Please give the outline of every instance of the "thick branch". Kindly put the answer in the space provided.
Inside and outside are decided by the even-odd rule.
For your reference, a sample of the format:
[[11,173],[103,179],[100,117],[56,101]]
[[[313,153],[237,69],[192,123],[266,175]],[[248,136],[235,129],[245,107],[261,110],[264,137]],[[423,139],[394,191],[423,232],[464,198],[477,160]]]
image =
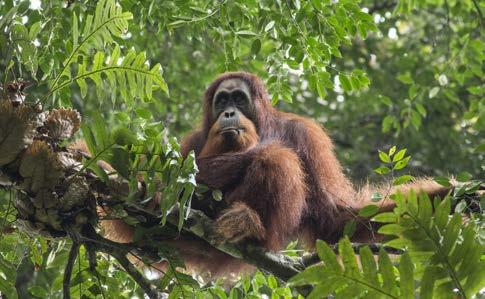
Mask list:
[[[213,221],[201,212],[196,210],[191,210],[184,227],[184,230],[201,238],[219,250],[228,254],[236,258],[241,259],[253,265],[274,275],[285,282],[305,268],[299,259],[292,258],[282,254],[269,252],[262,248],[250,243],[233,244],[227,243],[219,243],[215,242],[216,237],[213,231]],[[172,213],[168,218],[168,222],[176,225],[178,221],[178,213]]]

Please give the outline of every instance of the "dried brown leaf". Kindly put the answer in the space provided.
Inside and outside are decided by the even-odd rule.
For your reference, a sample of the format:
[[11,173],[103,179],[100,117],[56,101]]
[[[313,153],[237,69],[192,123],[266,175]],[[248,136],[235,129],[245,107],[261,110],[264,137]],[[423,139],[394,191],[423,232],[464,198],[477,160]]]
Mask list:
[[70,109],[55,109],[50,112],[48,117],[45,123],[45,127],[49,136],[50,137],[55,140],[66,139],[71,137],[79,130],[81,118],[78,112],[74,110]]
[[35,193],[43,189],[51,189],[55,186],[62,175],[61,166],[57,158],[57,156],[50,148],[47,144],[42,141],[34,141],[26,150],[22,158],[19,169],[20,174],[24,179],[23,187],[27,190]]
[[0,102],[0,166],[7,164],[13,161],[21,151],[31,144],[35,133],[30,121],[33,114],[31,109],[25,106],[14,108],[11,103],[7,101]]

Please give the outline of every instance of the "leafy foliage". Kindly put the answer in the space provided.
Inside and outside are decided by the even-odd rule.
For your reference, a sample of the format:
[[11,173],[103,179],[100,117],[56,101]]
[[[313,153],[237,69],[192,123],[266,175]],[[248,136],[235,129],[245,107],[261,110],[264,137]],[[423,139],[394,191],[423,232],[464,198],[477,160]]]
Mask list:
[[[484,264],[481,258],[484,248],[482,244],[476,242],[477,234],[477,228],[473,223],[463,226],[461,214],[456,213],[450,216],[451,208],[451,198],[446,198],[441,202],[436,199],[432,205],[431,200],[424,195],[417,196],[412,192],[407,198],[401,195],[394,196],[397,206],[394,212],[380,214],[374,218],[375,221],[387,223],[378,231],[382,234],[398,237],[389,241],[385,245],[401,249],[408,249],[414,262],[422,266],[420,270],[422,271],[421,297],[426,298],[436,297],[441,298],[449,296],[456,290],[459,295],[465,298],[470,297],[483,287],[485,280]],[[435,211],[433,216],[433,207]]]
[[[162,214],[162,224],[166,221],[167,214],[177,203],[180,212],[179,229],[181,229],[186,209],[190,207],[190,200],[196,188],[195,176],[197,169],[193,152],[185,159],[179,154],[180,149],[176,139],[172,137],[166,140],[164,135],[163,127],[156,123],[146,126],[138,136],[126,127],[121,126],[111,131],[105,126],[100,114],[94,116],[91,128],[84,124],[82,128],[86,143],[93,157],[84,164],[88,167],[107,183],[109,174],[95,162],[101,160],[109,163],[120,176],[129,181],[129,190],[122,195],[128,201],[132,201],[139,191],[139,182],[141,177],[146,185],[145,198],[141,201],[148,202],[154,197],[163,198],[160,206]],[[129,224],[137,224],[138,220],[124,218]]]
[[[105,44],[114,43],[113,37],[121,37],[128,29],[128,21],[133,16],[128,12],[122,12],[122,8],[113,0],[105,0],[97,3],[94,15],[85,16],[83,33],[79,32],[77,15],[73,12],[72,37],[72,44],[68,42],[67,47],[72,48],[71,52],[63,63],[63,68],[51,83],[49,95],[75,82],[79,84],[81,96],[85,97],[87,93],[87,85],[85,81],[88,78],[94,81],[99,93],[104,87],[101,75],[106,74],[111,90],[120,90],[122,97],[127,100],[137,96],[143,98],[145,95],[148,99],[152,99],[153,81],[165,92],[169,92],[160,72],[162,67],[157,63],[152,69],[148,69],[144,53],[138,54],[134,51],[129,51],[125,57],[121,57],[120,47],[116,46],[105,64],[105,52],[97,52],[94,56],[91,69],[87,65],[91,58],[91,49],[103,49]],[[83,61],[77,65],[78,70],[74,77],[70,72],[70,66],[80,60]],[[112,100],[116,98],[117,92],[111,92]]]
[[337,298],[355,298],[363,296],[371,296],[375,298],[414,298],[413,265],[409,256],[407,253],[401,256],[399,269],[400,281],[396,280],[395,272],[389,255],[382,249],[379,253],[378,261],[377,265],[372,253],[368,247],[362,247],[359,252],[361,267],[360,269],[358,265],[356,256],[349,240],[346,238],[339,241],[339,254],[342,259],[342,266],[338,261],[336,256],[332,249],[324,242],[319,240],[317,243],[317,251],[321,260],[324,264],[313,266],[298,274],[290,280],[290,284],[295,285],[315,284],[315,287],[307,298],[321,298],[329,295],[335,292]]
[[[149,100],[152,100],[153,82],[155,82],[163,91],[168,92],[167,87],[160,72],[161,66],[158,64],[150,69],[146,64],[145,53],[136,54],[134,51],[130,51],[124,58],[120,59],[120,48],[116,47],[106,64],[104,64],[104,52],[98,52],[94,55],[94,59],[92,67],[87,66],[87,59],[83,60],[86,64],[80,64],[76,76],[70,80],[66,80],[53,90],[57,90],[66,86],[75,81],[79,84],[82,98],[87,95],[87,85],[85,81],[88,78],[93,80],[100,91],[104,86],[103,82],[101,78],[101,74],[105,74],[108,80],[110,90],[117,90],[117,86],[128,86],[129,88],[120,88],[122,98],[128,100],[137,97],[145,97]],[[116,93],[111,93],[113,102],[117,95]]]
[[322,241],[317,241],[317,252],[323,264],[314,265],[289,280],[291,285],[302,285],[311,284],[315,286],[308,298],[319,298],[334,294],[338,298],[372,297],[377,298],[443,298],[461,297],[469,298],[476,294],[485,284],[485,266],[481,258],[484,248],[483,244],[476,242],[479,233],[475,224],[471,223],[463,226],[461,215],[457,213],[450,216],[451,204],[449,196],[442,201],[434,200],[434,206],[425,194],[418,196],[412,192],[408,197],[398,194],[394,196],[397,206],[394,212],[381,213],[374,217],[373,221],[387,223],[379,229],[379,233],[394,237],[384,245],[403,250],[404,254],[400,255],[398,266],[394,266],[389,254],[382,247],[379,253],[377,264],[369,248],[365,246],[359,249],[360,267],[350,241],[346,238],[341,240],[338,246],[341,263],[337,258],[332,248]]

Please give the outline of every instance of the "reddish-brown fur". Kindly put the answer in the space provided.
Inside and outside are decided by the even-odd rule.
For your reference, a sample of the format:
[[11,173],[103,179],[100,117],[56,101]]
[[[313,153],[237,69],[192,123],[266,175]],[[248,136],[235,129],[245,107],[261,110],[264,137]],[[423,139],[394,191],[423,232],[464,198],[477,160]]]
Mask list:
[[240,125],[245,128],[244,133],[238,135],[236,140],[236,144],[230,144],[233,145],[229,148],[226,148],[224,143],[224,138],[218,133],[219,129],[219,123],[214,124],[209,131],[207,139],[201,151],[198,156],[199,158],[211,156],[215,156],[220,154],[232,152],[241,152],[249,149],[257,144],[259,140],[259,137],[253,122],[243,115],[241,115],[240,120]]
[[[185,157],[194,149],[200,171],[197,176],[198,182],[223,191],[225,201],[230,207],[219,213],[216,222],[216,230],[222,239],[235,242],[247,238],[257,241],[270,250],[281,250],[291,238],[301,237],[311,247],[317,238],[336,243],[342,235],[343,228],[347,220],[354,218],[360,208],[370,203],[371,193],[378,191],[386,194],[398,191],[388,186],[374,187],[366,186],[357,192],[343,173],[341,166],[334,153],[331,139],[320,125],[311,120],[294,114],[277,111],[271,104],[263,84],[259,78],[249,73],[237,72],[224,74],[215,80],[206,90],[204,104],[204,121],[201,129],[195,131],[182,141],[182,153]],[[245,126],[251,128],[241,136],[239,149],[225,150],[219,135],[215,134],[217,127],[216,116],[212,115],[212,100],[220,83],[230,78],[239,78],[248,84],[257,113],[252,122],[244,118]],[[245,265],[199,241],[195,242],[189,238],[182,238],[174,242],[188,266],[200,272],[209,272],[213,275],[219,275],[229,271],[239,271]],[[430,180],[424,179],[398,188],[405,192],[411,189],[424,191],[434,195],[449,191]],[[360,225],[354,240],[367,241],[373,235]],[[385,200],[380,203],[382,211],[393,209],[393,201]],[[111,232],[119,231],[112,222],[107,228]],[[130,237],[130,233],[125,231],[124,236]]]

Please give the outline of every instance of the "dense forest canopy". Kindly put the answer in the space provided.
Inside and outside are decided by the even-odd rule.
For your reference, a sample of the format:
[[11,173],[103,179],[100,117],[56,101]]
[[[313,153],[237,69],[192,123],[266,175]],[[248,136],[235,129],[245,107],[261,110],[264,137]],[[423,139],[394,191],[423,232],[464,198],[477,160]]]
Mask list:
[[[481,0],[277,1],[186,0],[166,1],[106,0],[98,1],[28,1],[0,0],[0,229],[0,298],[62,298],[64,277],[72,238],[56,238],[41,225],[20,224],[26,217],[18,203],[32,201],[35,212],[47,207],[27,197],[48,189],[63,198],[56,188],[60,179],[67,187],[87,172],[109,186],[110,176],[93,162],[98,159],[108,161],[127,185],[116,215],[135,225],[147,220],[131,214],[126,202],[132,204],[138,190],[137,177],[144,176],[148,198],[161,191],[166,199],[156,221],[182,229],[192,193],[207,191],[194,183],[196,170],[193,155],[184,161],[180,158],[178,141],[202,121],[203,92],[219,73],[238,70],[255,73],[264,80],[273,104],[279,109],[316,119],[332,137],[346,174],[357,184],[385,180],[400,184],[416,176],[433,176],[445,186],[452,175],[462,184],[442,203],[421,198],[418,213],[416,195],[408,201],[400,196],[400,212],[376,215],[376,222],[391,223],[383,233],[402,241],[386,245],[400,251],[392,262],[385,250],[360,249],[363,269],[354,264],[354,244],[343,238],[337,247],[316,243],[321,264],[306,269],[288,282],[264,267],[253,276],[237,278],[231,287],[221,281],[208,283],[180,271],[176,258],[164,279],[138,280],[105,254],[98,254],[94,272],[88,246],[81,246],[77,260],[69,269],[73,275],[68,293],[77,298],[143,298],[147,282],[174,298],[258,298],[264,294],[273,298],[328,294],[343,298],[365,295],[390,298],[471,297],[485,287],[483,212],[485,198],[474,197],[485,172],[485,38],[485,1]],[[82,166],[61,173],[48,171],[55,154],[60,154],[71,141],[84,137],[94,158],[84,157]],[[283,254],[296,259],[303,255],[303,249],[293,242]],[[399,220],[406,212],[427,225],[424,229]],[[17,109],[24,106],[38,118],[27,120]],[[172,259],[162,244],[156,251],[158,258]],[[28,167],[37,163],[46,165],[43,175]],[[156,163],[143,162],[136,153],[144,153]],[[469,213],[467,226],[461,226],[461,212]],[[363,211],[361,216],[375,216],[373,207]],[[333,249],[343,257],[343,266],[338,265]],[[343,276],[362,282],[355,288]],[[402,233],[412,230],[422,241]],[[169,214],[178,204],[179,216]],[[378,266],[373,262],[372,253],[379,256]],[[48,140],[50,148],[35,143]],[[26,134],[35,122],[37,131]],[[352,234],[352,223],[345,230]],[[54,128],[62,131],[53,137]]]

